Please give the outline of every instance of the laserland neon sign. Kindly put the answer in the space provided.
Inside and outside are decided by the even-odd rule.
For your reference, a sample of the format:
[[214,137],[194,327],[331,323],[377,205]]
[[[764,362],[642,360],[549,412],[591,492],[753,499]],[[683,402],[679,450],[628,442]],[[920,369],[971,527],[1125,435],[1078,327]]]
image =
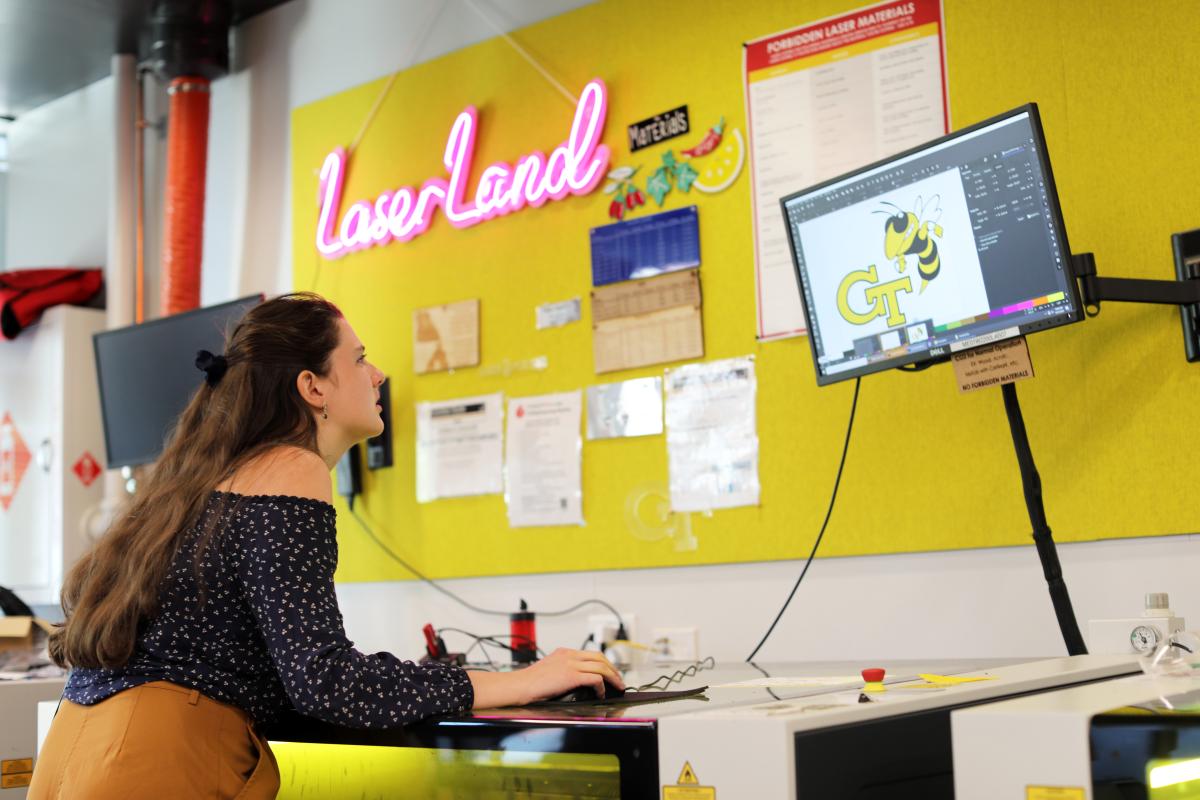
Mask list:
[[549,200],[590,193],[606,174],[610,156],[609,147],[600,143],[607,110],[607,92],[603,81],[596,79],[588,83],[580,96],[569,135],[548,157],[538,150],[521,157],[512,165],[498,161],[483,170],[472,202],[463,200],[471,167],[478,124],[476,108],[469,106],[454,121],[442,159],[450,179],[428,178],[418,192],[409,186],[382,193],[372,201],[362,200],[353,203],[338,220],[348,153],[340,147],[327,155],[320,172],[320,210],[316,238],[317,250],[329,260],[369,247],[408,241],[424,233],[432,221],[434,210],[439,206],[451,224],[462,229],[530,206],[539,207]]

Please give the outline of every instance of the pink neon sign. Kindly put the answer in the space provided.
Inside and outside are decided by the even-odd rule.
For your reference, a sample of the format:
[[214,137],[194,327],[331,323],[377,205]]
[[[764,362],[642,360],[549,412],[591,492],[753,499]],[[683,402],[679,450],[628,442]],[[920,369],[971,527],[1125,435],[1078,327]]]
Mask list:
[[588,82],[580,97],[568,137],[547,156],[538,150],[521,157],[512,165],[499,161],[483,169],[472,201],[465,200],[467,176],[470,172],[478,123],[476,108],[468,107],[458,115],[452,127],[442,159],[450,178],[428,178],[418,192],[409,186],[382,193],[372,201],[362,200],[352,203],[338,221],[348,154],[340,147],[327,155],[320,172],[320,209],[316,238],[317,249],[325,258],[334,259],[354,251],[394,241],[405,242],[425,233],[438,206],[453,226],[463,228],[552,200],[590,193],[605,175],[611,151],[600,142],[607,109],[607,90],[601,79]]

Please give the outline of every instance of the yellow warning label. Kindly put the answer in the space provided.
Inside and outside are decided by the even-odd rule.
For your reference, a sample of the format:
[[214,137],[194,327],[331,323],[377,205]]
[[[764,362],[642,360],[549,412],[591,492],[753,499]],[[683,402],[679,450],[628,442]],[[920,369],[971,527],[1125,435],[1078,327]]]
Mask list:
[[1037,786],[1026,786],[1026,800],[1085,800],[1085,789],[1081,787],[1059,787]]
[[0,789],[4,789],[28,787],[31,783],[32,775],[31,771],[23,773],[11,774],[0,776]]
[[14,759],[0,760],[0,775],[6,775],[16,773],[32,772],[33,766],[31,757],[24,759]]
[[676,786],[663,786],[663,800],[715,800],[716,796],[716,792],[715,787],[699,786]]
[[716,791],[715,787],[699,785],[699,780],[689,762],[685,762],[677,781],[677,785],[671,786],[663,786],[663,800],[716,800]]

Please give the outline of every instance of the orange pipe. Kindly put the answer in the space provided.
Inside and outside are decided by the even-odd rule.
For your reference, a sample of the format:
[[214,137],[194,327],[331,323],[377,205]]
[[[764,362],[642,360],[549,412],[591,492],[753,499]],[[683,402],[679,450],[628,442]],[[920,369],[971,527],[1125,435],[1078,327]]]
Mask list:
[[210,105],[209,81],[199,77],[181,77],[172,80],[168,90],[170,97],[166,186],[164,206],[164,247],[163,254],[162,315],[166,316],[199,307],[208,126]]
[[145,244],[144,240],[145,188],[144,168],[145,150],[144,143],[147,124],[144,111],[144,102],[145,80],[143,71],[139,68],[136,72],[135,91],[134,163],[135,207],[135,293],[134,322],[140,324],[144,321],[145,299]]

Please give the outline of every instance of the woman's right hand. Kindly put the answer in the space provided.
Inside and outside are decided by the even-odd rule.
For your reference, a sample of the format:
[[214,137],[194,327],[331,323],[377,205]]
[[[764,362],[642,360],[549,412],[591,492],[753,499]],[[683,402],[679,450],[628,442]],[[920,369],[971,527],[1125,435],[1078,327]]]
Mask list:
[[584,685],[592,686],[602,697],[606,681],[624,690],[624,683],[615,667],[599,652],[559,648],[544,658],[521,670],[503,673],[469,671],[475,694],[473,708],[490,708],[515,705],[523,705],[556,696]]
[[524,702],[534,702],[557,696],[578,687],[586,685],[594,688],[598,696],[603,697],[605,693],[605,681],[621,689],[626,688],[619,673],[603,654],[593,651],[584,651],[560,648],[521,671],[529,681],[529,694]]

